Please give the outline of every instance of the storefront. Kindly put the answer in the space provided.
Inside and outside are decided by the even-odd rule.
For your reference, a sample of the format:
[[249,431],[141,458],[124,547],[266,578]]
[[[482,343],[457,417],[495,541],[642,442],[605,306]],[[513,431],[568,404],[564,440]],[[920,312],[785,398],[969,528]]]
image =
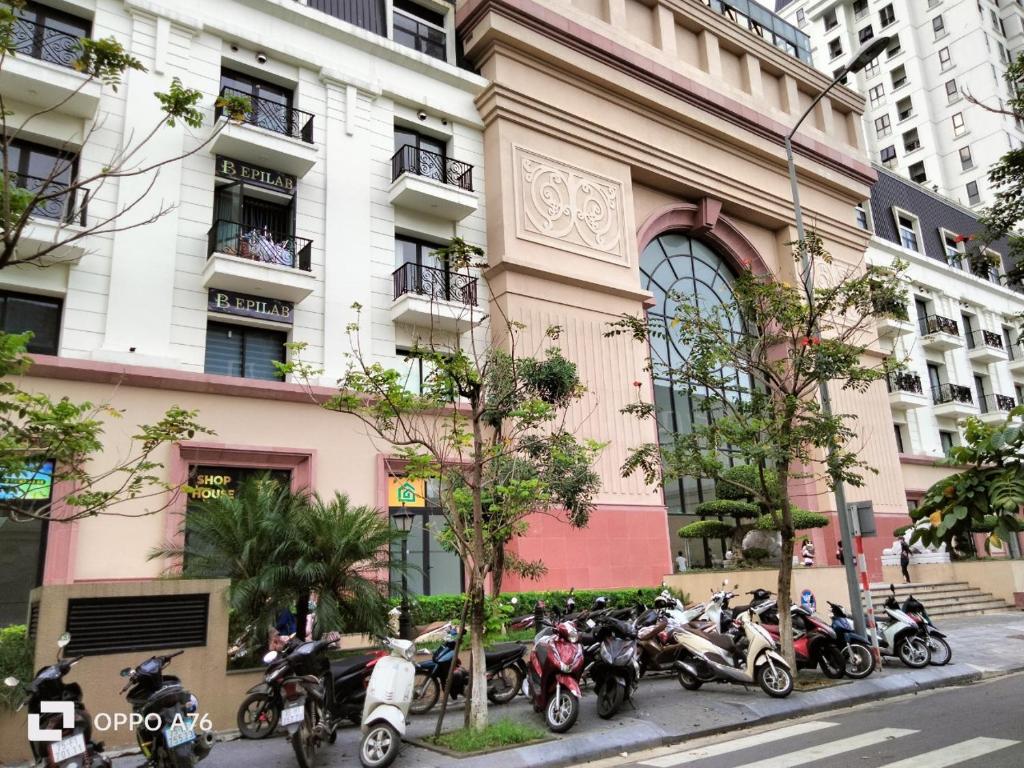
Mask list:
[[52,493],[53,462],[47,461],[35,473],[10,483],[0,484],[0,499],[13,510],[0,512],[0,627],[25,621],[28,611],[28,598],[30,590],[42,584],[47,536],[50,523],[25,515],[18,515],[18,510],[30,512],[44,508],[50,501]]

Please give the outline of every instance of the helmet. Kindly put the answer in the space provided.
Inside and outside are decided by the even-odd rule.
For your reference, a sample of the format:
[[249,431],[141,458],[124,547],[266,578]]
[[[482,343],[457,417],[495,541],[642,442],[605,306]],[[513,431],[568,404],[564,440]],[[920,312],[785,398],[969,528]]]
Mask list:
[[654,601],[654,608],[665,608],[669,606],[669,601],[662,595],[658,595]]
[[595,599],[593,603],[592,610],[602,610],[607,608],[608,601],[605,596],[600,596]]

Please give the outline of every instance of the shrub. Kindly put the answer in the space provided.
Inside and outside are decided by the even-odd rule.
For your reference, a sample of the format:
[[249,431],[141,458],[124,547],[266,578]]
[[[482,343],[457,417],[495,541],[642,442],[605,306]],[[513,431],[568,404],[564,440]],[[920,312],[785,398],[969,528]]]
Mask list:
[[[751,464],[740,464],[725,470],[716,484],[715,489],[716,496],[721,499],[747,501],[752,497],[747,488],[760,488],[759,468]],[[775,487],[777,483],[777,474],[774,470],[764,469],[765,477],[770,487]],[[735,481],[738,486],[729,481]]]
[[902,538],[907,532],[913,528],[913,525],[904,525],[894,529],[893,534],[894,538]]
[[750,564],[755,565],[763,563],[769,559],[771,555],[770,551],[768,549],[756,547],[753,547],[742,550],[742,553],[745,561],[749,562]]
[[725,499],[716,499],[698,504],[695,512],[700,515],[717,516],[726,516],[740,518],[756,518],[760,512],[758,505],[748,501]]
[[33,674],[34,651],[32,641],[28,638],[26,625],[14,625],[0,629],[0,709],[14,710],[20,705],[23,695],[23,688],[10,688],[2,684],[2,680],[11,676],[26,684],[31,681]]
[[[822,514],[798,508],[793,508],[792,513],[793,524],[795,530],[805,530],[813,528],[826,527],[829,523],[829,518]],[[770,515],[764,515],[757,519],[756,527],[760,530],[778,530],[774,517]]]
[[681,538],[688,539],[715,538],[728,538],[732,536],[735,527],[719,520],[702,520],[690,524],[679,530],[678,534]]

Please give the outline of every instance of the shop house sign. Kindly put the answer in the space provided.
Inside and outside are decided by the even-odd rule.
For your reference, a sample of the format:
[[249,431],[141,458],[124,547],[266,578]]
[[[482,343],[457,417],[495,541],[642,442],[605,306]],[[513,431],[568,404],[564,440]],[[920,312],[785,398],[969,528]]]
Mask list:
[[216,171],[219,176],[238,180],[286,193],[290,195],[294,193],[296,186],[296,177],[285,173],[254,165],[239,160],[217,155],[216,160]]
[[218,289],[209,288],[208,311],[217,313],[233,315],[291,325],[293,322],[294,306],[292,302],[283,301]]

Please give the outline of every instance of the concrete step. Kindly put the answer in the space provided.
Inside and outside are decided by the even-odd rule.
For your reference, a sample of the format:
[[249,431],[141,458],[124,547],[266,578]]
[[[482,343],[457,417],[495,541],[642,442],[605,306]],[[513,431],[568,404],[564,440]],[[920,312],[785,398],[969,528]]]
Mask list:
[[[980,615],[1014,610],[1013,606],[1007,604],[1002,600],[971,586],[966,582],[951,582],[947,583],[916,583],[895,585],[896,598],[901,604],[907,596],[912,595],[925,605],[930,615],[936,619],[957,616]],[[873,584],[871,591],[872,599],[878,614],[882,611],[881,607],[890,595],[889,585]]]

